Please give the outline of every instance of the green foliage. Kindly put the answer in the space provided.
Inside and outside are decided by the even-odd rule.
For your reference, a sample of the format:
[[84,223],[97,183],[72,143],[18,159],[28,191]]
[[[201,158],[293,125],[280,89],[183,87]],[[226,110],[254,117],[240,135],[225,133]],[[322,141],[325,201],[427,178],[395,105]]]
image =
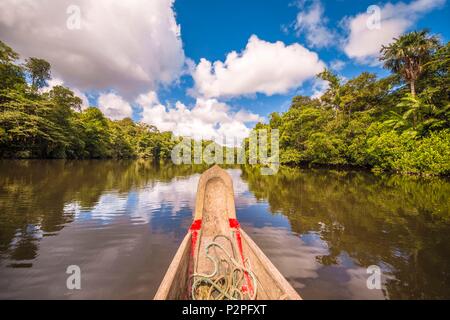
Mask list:
[[[280,163],[288,165],[349,165],[388,171],[423,174],[449,174],[450,85],[450,44],[439,44],[438,39],[424,31],[404,35],[387,47],[383,47],[381,60],[394,74],[380,79],[374,74],[366,72],[346,81],[326,68],[317,77],[328,83],[328,88],[319,99],[303,96],[294,97],[290,109],[284,113],[272,113],[268,124],[258,123],[254,129],[278,129],[280,136]],[[51,74],[50,65],[45,60],[34,58],[27,59],[25,65],[16,64],[20,56],[0,40],[0,157],[51,158],[130,158],[169,159],[173,148],[180,140],[170,132],[159,132],[157,128],[144,124],[135,123],[130,119],[112,121],[106,118],[97,107],[81,110],[82,100],[67,88],[58,85],[45,94],[38,89],[44,87]],[[403,83],[410,84],[411,92],[404,88]],[[31,85],[27,84],[26,79],[31,79]]]
[[32,87],[36,89],[46,87],[46,81],[51,79],[51,70],[50,72],[51,67],[49,63],[45,60],[31,57],[33,58],[26,59],[25,68],[30,75],[32,83]]
[[[345,165],[365,167],[377,170],[406,173],[448,175],[450,163],[449,149],[450,145],[450,117],[449,88],[450,54],[449,43],[441,45],[435,36],[429,36],[427,32],[421,31],[402,36],[392,44],[382,50],[382,59],[387,67],[395,73],[385,78],[378,79],[375,74],[365,72],[345,82],[328,69],[318,74],[318,78],[328,83],[328,88],[318,100],[303,96],[294,97],[290,109],[283,114],[273,113],[268,125],[258,124],[255,128],[277,128],[280,132],[280,163],[287,165]],[[415,89],[410,92],[404,88],[399,80],[409,83]]]
[[430,136],[420,140],[415,140],[410,149],[402,153],[402,156],[395,163],[395,169],[401,172],[431,174],[450,175],[450,130],[445,130],[443,131],[430,133]]
[[1,41],[0,42],[0,91],[11,88],[18,85],[24,85],[25,83],[22,67],[19,66],[13,63],[19,58],[19,55],[11,48]]
[[81,114],[81,118],[83,127],[83,133],[85,144],[85,149],[88,154],[93,158],[106,158],[112,156],[112,150],[110,150],[110,134],[108,126],[108,121],[101,112],[98,108],[90,107]]
[[[125,119],[118,121],[112,121],[106,118],[98,108],[91,107],[81,111],[82,100],[69,89],[62,86],[55,86],[48,92],[41,92],[39,89],[45,86],[51,75],[50,64],[45,60],[34,58],[27,59],[24,66],[15,64],[20,56],[0,40],[0,157],[29,158],[134,158],[138,157],[159,160],[170,158],[172,148],[176,142],[170,132],[160,133],[155,127],[144,124],[136,124],[130,119]],[[27,85],[26,74],[28,74],[31,84]]]
[[287,148],[281,153],[280,158],[280,162],[281,164],[290,165],[299,165],[302,161],[303,160],[302,153],[298,150],[294,148]]
[[0,99],[5,101],[0,106],[0,125],[5,132],[5,139],[3,139],[0,149],[2,153],[8,156],[18,153],[21,155],[33,155],[37,157],[51,157],[54,155],[60,155],[67,146],[69,142],[65,135],[62,127],[57,123],[51,120],[54,114],[53,101],[42,99],[26,92],[15,90],[10,90],[1,95]]
[[414,140],[414,133],[410,131],[406,131],[400,135],[395,131],[387,131],[373,136],[368,139],[366,153],[368,159],[368,163],[372,165],[375,169],[390,170],[395,170],[398,162],[408,150],[410,150]]
[[403,35],[387,46],[383,46],[381,50],[382,57],[379,59],[384,62],[385,67],[398,74],[410,85],[411,95],[415,97],[415,83],[418,79],[423,71],[424,65],[431,60],[434,52],[440,47],[439,40],[436,36],[430,36],[427,30],[420,31],[414,31],[407,34]]
[[345,164],[345,160],[342,158],[344,145],[342,140],[336,137],[328,137],[326,133],[322,132],[312,133],[306,143],[306,149],[304,153],[304,159],[308,162],[315,164],[315,163],[322,164]]

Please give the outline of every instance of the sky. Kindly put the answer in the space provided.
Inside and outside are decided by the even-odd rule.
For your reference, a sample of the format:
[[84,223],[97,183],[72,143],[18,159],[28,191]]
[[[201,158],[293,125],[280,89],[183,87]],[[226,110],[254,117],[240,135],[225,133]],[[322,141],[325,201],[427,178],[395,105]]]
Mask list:
[[126,0],[1,0],[0,5],[0,39],[15,49],[23,59],[33,56],[43,58],[51,63],[53,79],[49,81],[47,90],[56,85],[67,86],[83,99],[83,106],[97,106],[109,118],[116,120],[128,117],[156,126],[162,131],[170,130],[176,134],[209,139],[235,138],[238,142],[248,135],[250,129],[259,121],[266,121],[271,112],[285,112],[289,107],[292,97],[299,94],[317,97],[326,89],[326,85],[314,76],[326,67],[332,69],[345,81],[364,71],[375,72],[379,77],[388,74],[378,62],[379,49],[407,31],[427,28],[447,43],[449,36],[450,7],[447,0],[372,1],[358,0],[239,0]]

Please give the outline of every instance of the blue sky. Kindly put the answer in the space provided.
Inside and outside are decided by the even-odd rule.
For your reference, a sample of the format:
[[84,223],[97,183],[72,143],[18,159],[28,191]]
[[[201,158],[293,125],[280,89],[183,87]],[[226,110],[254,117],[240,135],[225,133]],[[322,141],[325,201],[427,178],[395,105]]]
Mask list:
[[450,9],[447,0],[366,1],[362,0],[263,0],[216,0],[212,1],[188,0],[134,0],[130,1],[110,0],[42,0],[38,2],[23,0],[3,0],[0,4],[0,38],[19,52],[24,57],[35,56],[47,59],[52,65],[53,78],[49,83],[49,87],[60,84],[70,87],[83,99],[85,108],[89,105],[99,107],[105,115],[115,120],[125,117],[155,125],[163,131],[170,130],[180,135],[201,136],[206,138],[233,135],[238,139],[245,137],[255,122],[265,120],[271,112],[287,110],[293,96],[300,94],[318,96],[327,88],[314,76],[326,66],[332,68],[345,80],[367,70],[383,77],[387,72],[376,62],[381,45],[410,30],[427,28],[440,35],[443,41],[448,41]]
[[[181,25],[181,30],[185,54],[196,62],[203,58],[213,61],[219,60],[223,61],[228,53],[233,50],[240,51],[244,49],[250,36],[255,33],[259,38],[271,42],[282,41],[288,45],[296,42],[304,44],[306,40],[302,34],[298,35],[292,27],[288,32],[283,31],[283,26],[290,26],[296,19],[297,15],[301,9],[294,0],[269,0],[262,1],[254,0],[248,0],[244,1],[230,0],[201,1],[179,0],[174,3],[178,23]],[[312,82],[308,81],[305,85],[292,89],[288,94],[276,94],[272,96],[261,94],[251,98],[237,97],[229,102],[266,116],[274,111],[285,111],[289,104],[292,97],[299,93],[310,95]],[[338,0],[334,1],[322,1],[327,21],[327,26],[345,36],[345,31],[341,24],[341,20],[347,16],[352,16],[366,11],[369,6],[375,4],[382,6],[388,1],[352,0]],[[338,44],[325,48],[315,49],[321,59],[327,63],[337,59],[344,61],[345,65],[342,70],[337,71],[342,77],[351,78],[365,70],[382,76],[388,72],[379,66],[375,67],[365,64],[358,63],[347,57]],[[444,41],[448,41],[450,12],[448,2],[446,4],[421,16],[411,29],[429,28],[432,32],[440,34]],[[181,88],[172,88],[162,94],[167,100],[186,99],[190,104],[194,101],[185,95],[185,90],[192,85],[191,77],[184,77]]]

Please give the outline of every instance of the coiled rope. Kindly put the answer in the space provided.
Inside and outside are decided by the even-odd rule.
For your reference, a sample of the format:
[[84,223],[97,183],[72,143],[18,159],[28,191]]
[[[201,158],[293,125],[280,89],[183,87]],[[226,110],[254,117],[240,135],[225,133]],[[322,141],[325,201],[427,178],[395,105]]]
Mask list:
[[[228,236],[222,235],[216,235],[211,243],[206,246],[206,258],[210,260],[214,265],[214,269],[211,274],[195,273],[192,276],[191,299],[196,300],[255,300],[257,291],[257,279],[251,269],[250,262],[248,258],[244,260],[243,264],[239,262],[236,253],[236,245]],[[230,243],[232,250],[232,254],[225,249],[224,246],[216,241],[219,238],[224,238]],[[221,256],[218,255],[217,250],[214,250],[214,254],[210,253],[212,248],[221,250],[224,254]],[[244,282],[251,278],[252,288],[248,288],[248,285]]]

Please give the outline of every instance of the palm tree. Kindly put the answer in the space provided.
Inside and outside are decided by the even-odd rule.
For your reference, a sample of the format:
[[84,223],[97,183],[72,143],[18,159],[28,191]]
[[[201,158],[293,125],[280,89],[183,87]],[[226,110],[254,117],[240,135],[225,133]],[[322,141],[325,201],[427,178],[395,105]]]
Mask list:
[[415,83],[423,71],[423,66],[429,59],[435,50],[439,48],[440,44],[438,37],[429,35],[427,30],[421,30],[408,33],[398,38],[394,38],[395,41],[387,46],[382,45],[380,61],[384,61],[384,66],[394,72],[399,74],[409,84],[412,97],[416,95]]

